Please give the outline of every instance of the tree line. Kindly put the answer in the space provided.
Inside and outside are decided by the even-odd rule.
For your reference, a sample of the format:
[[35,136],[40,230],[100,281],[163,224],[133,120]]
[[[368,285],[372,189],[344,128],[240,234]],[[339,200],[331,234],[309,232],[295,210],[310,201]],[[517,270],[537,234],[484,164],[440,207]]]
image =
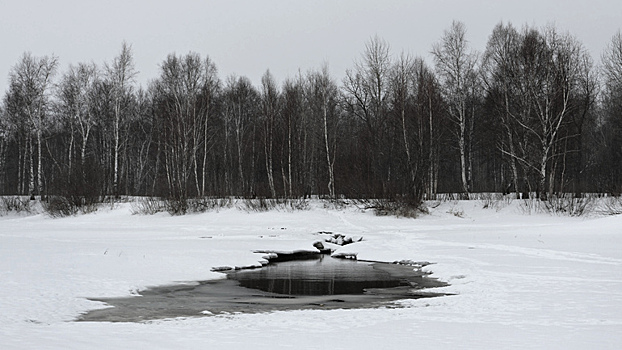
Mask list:
[[416,204],[439,193],[505,192],[525,196],[533,194],[544,200],[556,194],[594,192],[619,194],[622,184],[622,33],[615,33],[598,66],[577,38],[551,26],[539,28],[500,23],[492,30],[484,53],[470,47],[465,26],[456,20],[431,48],[432,64],[405,53],[393,55],[387,42],[376,36],[368,41],[362,53],[340,83],[331,77],[327,64],[278,83],[268,69],[257,87],[246,77],[233,75],[220,79],[215,62],[196,53],[171,54],[162,61],[159,75],[146,88],[138,85],[131,46],[124,42],[118,56],[102,65],[79,63],[61,73],[55,56],[36,57],[26,52],[9,73],[9,86],[0,105],[0,193],[32,196],[67,195],[96,197],[130,195],[159,196],[184,202],[190,198],[231,196],[249,198],[302,198],[307,196],[396,199]]

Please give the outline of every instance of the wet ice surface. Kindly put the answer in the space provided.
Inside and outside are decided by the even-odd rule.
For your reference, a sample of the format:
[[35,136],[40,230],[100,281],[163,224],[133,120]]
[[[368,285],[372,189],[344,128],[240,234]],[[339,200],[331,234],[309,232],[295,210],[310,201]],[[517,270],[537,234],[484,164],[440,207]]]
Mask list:
[[214,315],[228,313],[251,313],[307,309],[370,308],[386,306],[391,302],[402,299],[412,299],[441,296],[445,294],[426,292],[426,288],[446,286],[445,283],[429,277],[423,272],[411,266],[383,263],[358,262],[346,259],[336,259],[326,256],[319,256],[318,258],[271,263],[259,269],[241,270],[228,272],[225,279],[150,288],[140,292],[140,296],[121,298],[104,298],[90,299],[104,302],[113,307],[89,312],[80,317],[79,321],[137,322],[157,319]]
[[239,281],[241,286],[261,290],[266,292],[297,296],[356,294],[364,294],[365,290],[377,288],[392,288],[401,286],[418,287],[423,287],[425,283],[422,272],[415,272],[412,267],[377,263],[369,263],[321,256],[315,259],[289,261],[271,264],[261,269],[239,271],[228,274],[228,278]]

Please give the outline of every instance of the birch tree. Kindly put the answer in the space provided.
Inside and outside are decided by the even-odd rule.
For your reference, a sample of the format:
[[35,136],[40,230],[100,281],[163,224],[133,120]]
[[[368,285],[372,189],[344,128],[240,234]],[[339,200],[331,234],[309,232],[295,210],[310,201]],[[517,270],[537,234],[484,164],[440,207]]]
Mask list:
[[[190,195],[191,178],[194,178],[195,195],[204,195],[206,183],[207,155],[209,147],[209,122],[214,102],[218,82],[215,75],[215,67],[209,59],[204,60],[197,54],[191,53],[182,57],[171,54],[161,65],[161,77],[153,83],[157,100],[156,111],[163,133],[160,140],[164,149],[165,159],[166,175],[169,186],[169,195],[181,205],[180,209],[182,213],[186,210],[186,201]],[[204,151],[201,163],[199,163],[200,151]]]
[[43,157],[43,134],[47,126],[47,119],[50,114],[50,108],[52,80],[57,68],[57,58],[53,56],[34,57],[31,53],[25,53],[18,64],[14,66],[9,74],[10,85],[7,98],[10,104],[8,111],[16,119],[26,119],[29,127],[35,139],[37,148],[36,157],[36,168],[34,168],[33,151],[31,140],[29,147],[30,166],[29,173],[29,194],[32,200],[36,194],[42,195],[44,178],[42,161]]
[[94,114],[95,105],[94,100],[96,98],[95,91],[95,87],[99,79],[97,67],[93,64],[80,63],[76,66],[70,66],[68,70],[62,77],[57,93],[58,108],[62,118],[67,121],[70,129],[70,141],[68,153],[68,165],[70,172],[72,165],[72,152],[74,141],[74,134],[73,129],[76,128],[80,138],[80,163],[84,171],[85,161],[88,143],[92,131],[96,124],[96,120]]
[[393,113],[400,132],[400,138],[404,152],[406,168],[408,175],[408,192],[410,198],[418,198],[417,192],[418,188],[417,179],[417,167],[415,163],[415,152],[417,152],[412,148],[419,144],[418,150],[422,150],[422,139],[416,136],[412,126],[413,123],[417,125],[414,114],[414,101],[416,92],[415,69],[415,64],[412,58],[406,54],[402,53],[395,62],[392,68],[391,77],[391,104]]
[[304,85],[299,78],[298,80],[287,79],[283,85],[283,116],[286,126],[287,132],[287,173],[286,177],[288,194],[290,198],[294,197],[294,190],[299,191],[299,186],[294,187],[294,181],[300,182],[299,178],[293,176],[300,166],[296,166],[299,162],[302,151],[301,142],[297,142],[298,139],[296,135],[302,121],[304,104]]
[[509,156],[508,161],[511,171],[511,182],[518,199],[520,190],[519,181],[519,169],[520,165],[518,159],[526,157],[521,151],[525,148],[517,146],[518,139],[516,120],[521,119],[520,115],[524,115],[528,109],[525,106],[526,97],[522,91],[520,83],[517,79],[519,75],[516,70],[518,66],[517,62],[521,40],[519,32],[510,25],[504,25],[500,23],[494,29],[489,39],[483,59],[483,78],[487,93],[497,107],[499,117],[503,126],[504,135],[501,139],[500,145],[502,152]]
[[254,142],[254,138],[253,131],[255,127],[255,121],[259,113],[258,108],[259,94],[253,86],[250,80],[245,77],[240,77],[230,76],[227,80],[222,97],[223,108],[222,109],[225,121],[225,137],[233,139],[232,151],[225,150],[230,156],[235,158],[235,164],[228,164],[229,170],[237,169],[237,179],[234,193],[241,195],[252,195],[254,188],[254,181],[253,166],[249,167],[249,163],[253,164],[255,156],[252,151]]
[[279,111],[278,98],[279,100],[279,93],[273,77],[269,71],[266,71],[261,80],[262,84],[261,95],[261,107],[263,122],[263,137],[265,161],[265,165],[269,187],[272,198],[276,198],[276,189],[274,179],[274,171],[273,156],[275,126]]
[[133,97],[135,80],[137,73],[135,69],[132,50],[130,45],[123,41],[121,51],[117,57],[115,57],[111,63],[105,65],[105,80],[110,87],[112,106],[113,158],[113,193],[116,197],[120,194],[119,189],[119,165],[121,149],[121,135],[123,128],[123,124],[127,119],[131,117],[131,101]]
[[561,35],[552,27],[546,27],[543,34],[533,29],[527,29],[524,35],[521,49],[520,62],[521,76],[532,112],[530,118],[516,120],[522,129],[535,140],[534,148],[537,157],[532,161],[521,159],[536,172],[538,181],[538,197],[542,200],[547,200],[553,192],[552,168],[551,161],[560,155],[556,146],[560,139],[560,134],[576,106],[573,99],[580,82],[581,60],[583,49],[576,39],[567,34]]
[[19,194],[25,194],[31,182],[25,179],[33,172],[27,173],[29,162],[32,163],[32,131],[28,124],[27,117],[24,112],[24,100],[16,81],[10,81],[10,86],[3,99],[4,104],[3,123],[3,134],[15,141],[17,148],[17,169],[15,181],[16,185],[12,190]]
[[[421,58],[414,61],[414,73],[417,84],[417,107],[420,112],[420,118],[426,121],[427,134],[425,137],[425,147],[427,147],[427,153],[425,158],[427,163],[426,192],[428,198],[433,198],[437,191],[439,170],[440,166],[439,151],[439,141],[442,135],[441,128],[443,119],[441,91],[439,84],[433,71]],[[424,139],[424,134],[419,137]]]
[[443,94],[448,106],[448,112],[456,127],[455,135],[460,157],[460,170],[462,189],[465,193],[469,193],[471,189],[471,171],[470,164],[472,156],[469,151],[470,147],[470,137],[473,131],[474,116],[469,107],[477,84],[477,70],[478,54],[470,50],[466,35],[466,28],[463,23],[454,21],[449,29],[445,31],[440,41],[433,46],[432,53],[434,57],[435,66],[443,88]]
[[309,73],[309,79],[307,98],[312,111],[314,120],[318,120],[321,126],[321,130],[323,149],[325,156],[328,179],[327,186],[329,197],[332,199],[336,198],[335,183],[336,140],[339,121],[340,116],[338,108],[339,100],[339,91],[337,86],[331,79],[328,70],[327,64],[324,64],[320,71]]

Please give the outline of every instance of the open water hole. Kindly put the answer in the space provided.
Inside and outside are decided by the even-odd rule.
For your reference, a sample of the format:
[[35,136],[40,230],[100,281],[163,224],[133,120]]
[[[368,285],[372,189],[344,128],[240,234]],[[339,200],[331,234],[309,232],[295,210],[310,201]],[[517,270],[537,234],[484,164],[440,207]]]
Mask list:
[[392,288],[402,286],[416,286],[414,279],[420,279],[421,275],[406,267],[403,272],[413,272],[412,277],[414,285],[410,284],[408,280],[397,274],[392,274],[378,264],[366,263],[348,259],[337,259],[322,255],[315,259],[295,260],[270,264],[260,269],[244,270],[227,273],[228,278],[239,282],[242,287],[256,289],[271,293],[296,296],[308,296],[354,294],[364,294],[368,289],[383,288]]
[[390,302],[402,299],[413,299],[442,296],[447,294],[429,292],[424,289],[448,285],[411,266],[386,263],[362,262],[346,259],[336,259],[321,254],[310,258],[273,262],[258,269],[233,270],[226,272],[226,278],[183,284],[154,287],[140,291],[140,296],[121,298],[94,298],[90,300],[103,301],[111,307],[88,312],[80,317],[77,321],[138,322],[157,319],[180,317],[191,317],[232,313],[250,313],[305,309],[328,309],[371,308],[384,306]]

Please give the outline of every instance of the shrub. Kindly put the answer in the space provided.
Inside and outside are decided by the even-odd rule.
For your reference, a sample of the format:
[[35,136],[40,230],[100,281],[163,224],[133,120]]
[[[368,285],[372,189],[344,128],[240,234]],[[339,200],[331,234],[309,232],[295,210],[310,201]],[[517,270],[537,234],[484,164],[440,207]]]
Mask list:
[[248,211],[263,212],[274,210],[295,211],[308,209],[308,202],[304,199],[276,199],[258,198],[253,199],[246,199],[238,203],[237,208]]
[[367,201],[365,208],[368,209],[372,209],[377,216],[387,216],[389,215],[398,217],[415,218],[421,214],[427,212],[427,208],[423,206],[421,201],[413,200],[406,198],[398,198],[394,199],[372,199]]
[[79,164],[65,171],[51,182],[49,190],[50,195],[41,203],[44,209],[51,217],[59,217],[73,215],[80,213],[89,213],[97,210],[100,205],[104,202],[105,197],[102,191],[102,173],[97,163],[93,161],[87,161],[83,166]]
[[59,195],[53,195],[47,197],[42,203],[42,207],[47,214],[54,218],[75,215],[79,213],[85,214],[93,212],[97,210],[103,201],[101,198],[88,197],[81,195],[71,195],[67,196]]
[[498,211],[511,204],[513,199],[513,195],[504,195],[500,193],[482,193],[479,197],[479,201],[481,204],[483,209],[493,209]]
[[201,213],[214,210],[218,210],[222,208],[231,208],[233,205],[231,198],[207,198],[201,198],[188,200],[187,212],[194,213]]
[[593,212],[596,202],[594,198],[589,196],[577,196],[567,193],[569,194],[563,194],[551,195],[545,200],[541,200],[533,196],[528,199],[523,200],[519,208],[524,214],[543,213],[547,213],[559,215],[566,215],[575,217],[579,216],[588,215]]
[[593,211],[595,201],[594,198],[587,196],[576,196],[572,194],[563,194],[559,195],[555,195],[551,196],[545,201],[543,203],[547,211],[552,213],[573,216],[581,216],[589,214]]
[[609,197],[605,198],[602,202],[602,206],[600,210],[603,214],[608,215],[617,215],[622,214],[622,197],[618,196],[612,196],[614,197]]
[[33,209],[31,202],[28,198],[16,196],[5,196],[0,198],[0,216],[11,212],[20,213],[24,212],[25,213],[32,213]]
[[131,203],[131,213],[135,215],[135,214],[146,215],[153,215],[157,213],[165,211],[166,207],[164,201],[156,197],[143,197],[136,200]]
[[143,197],[133,202],[131,206],[132,210],[132,214],[151,215],[161,212],[167,212],[171,215],[183,215],[189,213],[201,213],[213,210],[218,210],[222,208],[229,208],[233,206],[232,198],[207,198],[188,199],[183,201],[174,199],[164,199],[153,197]]
[[523,214],[529,215],[542,212],[542,201],[534,197],[529,196],[529,198],[521,200],[519,207],[519,209],[522,213]]
[[77,214],[79,211],[79,206],[71,200],[64,196],[48,196],[46,200],[42,201],[42,205],[45,212],[50,216],[55,218],[59,217],[63,217]]
[[344,209],[353,204],[357,202],[353,200],[348,200],[341,198],[337,198],[339,199],[326,199],[323,201],[323,205],[324,209],[339,210],[340,210]]

